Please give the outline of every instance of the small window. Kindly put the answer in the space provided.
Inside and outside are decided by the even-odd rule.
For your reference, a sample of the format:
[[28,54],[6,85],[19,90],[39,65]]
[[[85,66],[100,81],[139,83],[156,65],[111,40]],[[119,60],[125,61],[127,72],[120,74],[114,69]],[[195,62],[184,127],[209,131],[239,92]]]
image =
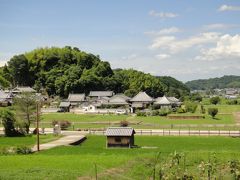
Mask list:
[[121,143],[121,138],[117,137],[115,138],[115,142]]

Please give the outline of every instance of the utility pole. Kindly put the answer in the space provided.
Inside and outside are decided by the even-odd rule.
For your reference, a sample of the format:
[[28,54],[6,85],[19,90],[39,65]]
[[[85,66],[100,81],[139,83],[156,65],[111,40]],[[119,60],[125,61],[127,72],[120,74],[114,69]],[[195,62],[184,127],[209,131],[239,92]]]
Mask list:
[[97,167],[96,163],[94,164],[95,168],[95,179],[97,180],[98,179],[97,172]]
[[37,134],[37,151],[40,151],[40,147],[39,136],[39,104],[37,101],[36,108],[36,118],[37,126],[36,130]]

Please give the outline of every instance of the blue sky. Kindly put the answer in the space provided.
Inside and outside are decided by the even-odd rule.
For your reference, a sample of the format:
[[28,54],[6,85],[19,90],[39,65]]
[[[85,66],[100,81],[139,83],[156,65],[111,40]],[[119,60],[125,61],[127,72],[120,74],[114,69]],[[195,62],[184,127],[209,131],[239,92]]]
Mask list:
[[39,47],[54,46],[62,47],[66,45],[75,46],[85,51],[100,55],[102,59],[110,62],[113,68],[132,68],[156,75],[169,75],[183,81],[202,78],[206,78],[232,74],[239,75],[240,67],[240,1],[222,0],[194,0],[190,1],[186,0],[123,0],[119,1],[105,0],[90,0],[86,1],[80,0],[43,0],[39,1],[35,0],[0,0],[0,64],[2,65],[14,55],[26,52]]

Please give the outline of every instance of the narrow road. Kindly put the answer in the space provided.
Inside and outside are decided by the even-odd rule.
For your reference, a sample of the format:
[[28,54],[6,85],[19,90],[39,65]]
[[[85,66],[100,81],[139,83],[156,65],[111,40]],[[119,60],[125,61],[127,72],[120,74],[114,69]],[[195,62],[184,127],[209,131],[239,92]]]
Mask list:
[[[45,150],[59,146],[74,145],[78,144],[84,141],[87,138],[83,135],[79,134],[74,134],[76,135],[67,135],[57,140],[49,142],[44,144],[40,144],[40,150]],[[37,151],[37,145],[35,145],[32,149],[33,152]]]

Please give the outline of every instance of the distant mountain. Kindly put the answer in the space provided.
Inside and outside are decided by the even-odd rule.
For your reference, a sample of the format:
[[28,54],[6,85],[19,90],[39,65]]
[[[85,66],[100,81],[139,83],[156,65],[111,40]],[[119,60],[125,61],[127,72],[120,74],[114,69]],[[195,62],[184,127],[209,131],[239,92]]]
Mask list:
[[192,90],[203,90],[219,88],[221,89],[224,88],[240,88],[240,76],[228,75],[229,76],[224,76],[219,78],[201,79],[197,80],[189,81],[185,83],[187,87],[188,87]]

